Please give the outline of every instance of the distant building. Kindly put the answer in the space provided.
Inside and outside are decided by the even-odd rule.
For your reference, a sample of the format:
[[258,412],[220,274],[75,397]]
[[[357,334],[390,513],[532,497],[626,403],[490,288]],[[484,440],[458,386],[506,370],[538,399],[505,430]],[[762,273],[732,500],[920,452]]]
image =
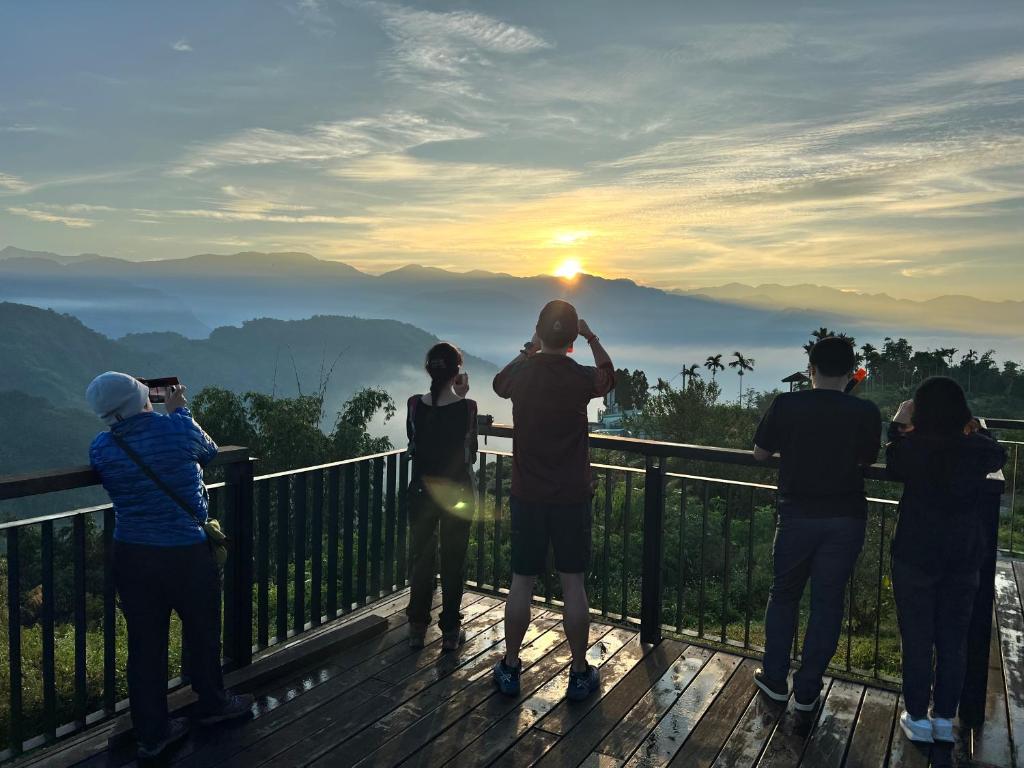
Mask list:
[[626,420],[637,415],[638,411],[634,409],[625,410],[620,407],[616,398],[614,389],[603,398],[604,408],[598,412],[598,422],[591,422],[591,433],[604,434],[614,436],[627,436],[640,437],[627,429],[625,424]]
[[808,376],[802,372],[796,372],[780,380],[784,383],[789,384],[789,391],[805,389],[810,382],[810,380]]

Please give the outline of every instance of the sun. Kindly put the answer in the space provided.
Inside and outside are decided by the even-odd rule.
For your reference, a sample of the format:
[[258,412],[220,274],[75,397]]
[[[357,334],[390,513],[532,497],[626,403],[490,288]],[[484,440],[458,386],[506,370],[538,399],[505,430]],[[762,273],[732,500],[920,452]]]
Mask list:
[[579,260],[573,259],[563,261],[555,270],[554,275],[558,277],[571,280],[577,277],[582,270],[582,266]]

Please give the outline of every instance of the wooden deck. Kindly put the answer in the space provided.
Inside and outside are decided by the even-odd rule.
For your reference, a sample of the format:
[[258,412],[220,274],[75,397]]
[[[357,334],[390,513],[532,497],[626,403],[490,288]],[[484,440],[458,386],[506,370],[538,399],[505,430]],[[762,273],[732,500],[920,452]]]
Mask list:
[[[468,592],[463,608],[468,641],[459,653],[440,654],[437,626],[430,627],[426,649],[416,652],[407,649],[403,593],[365,610],[388,617],[389,631],[302,673],[257,689],[258,711],[252,721],[226,728],[197,730],[170,758],[170,765],[183,766],[444,766],[650,766],[781,767],[977,765],[1022,768],[1024,759],[1024,611],[1019,593],[1024,585],[1024,562],[1000,561],[997,579],[997,633],[994,638],[987,728],[980,734],[963,733],[956,747],[920,749],[909,743],[895,725],[899,707],[898,694],[838,679],[826,680],[822,709],[810,717],[758,695],[750,677],[757,661],[668,638],[655,648],[641,646],[637,631],[601,623],[592,624],[590,659],[601,668],[602,693],[585,702],[571,705],[564,698],[570,654],[555,611],[537,609],[523,649],[522,695],[512,700],[494,692],[489,671],[501,654],[503,603],[494,597]],[[133,764],[131,749],[94,755],[80,765],[116,766]]]

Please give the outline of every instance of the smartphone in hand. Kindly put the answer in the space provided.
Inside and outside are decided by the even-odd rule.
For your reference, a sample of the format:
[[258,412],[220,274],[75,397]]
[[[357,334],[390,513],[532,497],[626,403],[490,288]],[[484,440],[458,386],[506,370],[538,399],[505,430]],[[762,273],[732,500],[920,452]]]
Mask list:
[[138,380],[149,388],[150,403],[157,404],[165,403],[168,395],[172,386],[178,386],[180,383],[178,377],[164,377],[147,379],[139,378]]

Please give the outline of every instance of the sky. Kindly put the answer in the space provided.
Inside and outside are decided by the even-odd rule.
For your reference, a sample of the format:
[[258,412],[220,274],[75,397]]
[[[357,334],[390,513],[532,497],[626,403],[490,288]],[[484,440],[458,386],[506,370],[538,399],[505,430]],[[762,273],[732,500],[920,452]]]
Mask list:
[[301,250],[377,273],[409,263],[527,275],[556,271],[569,261],[592,273],[673,289],[729,283],[810,283],[917,298],[960,292],[993,299],[1021,299],[1024,280],[1024,3],[863,2],[845,3],[548,2],[400,3],[354,0],[282,0],[154,3],[41,1],[0,5],[0,245],[137,259],[182,257],[203,252]]

